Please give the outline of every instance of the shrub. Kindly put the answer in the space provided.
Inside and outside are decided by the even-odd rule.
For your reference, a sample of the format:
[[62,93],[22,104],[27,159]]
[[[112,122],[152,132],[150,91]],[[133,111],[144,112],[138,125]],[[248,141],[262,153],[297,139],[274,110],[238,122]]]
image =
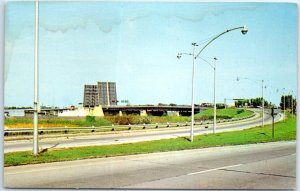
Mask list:
[[246,110],[242,109],[238,109],[237,112],[237,114],[240,114],[244,112]]
[[85,120],[86,120],[87,123],[95,123],[96,121],[96,120],[95,116],[86,116]]

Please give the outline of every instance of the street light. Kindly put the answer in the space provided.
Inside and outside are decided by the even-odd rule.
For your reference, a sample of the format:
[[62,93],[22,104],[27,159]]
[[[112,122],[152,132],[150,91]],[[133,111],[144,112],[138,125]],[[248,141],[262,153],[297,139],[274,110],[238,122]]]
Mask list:
[[182,55],[192,55],[192,60],[193,58],[192,64],[193,62],[192,69],[192,90],[191,107],[192,107],[191,114],[191,122],[190,139],[192,143],[193,141],[193,137],[194,131],[193,133],[194,125],[194,79],[195,71],[194,67],[195,63],[195,47],[198,46],[196,43],[192,43],[193,49],[193,53],[178,53],[177,58],[180,59]]
[[216,63],[217,59],[218,58],[214,57],[214,65],[213,65],[209,62],[201,57],[198,57],[201,59],[211,66],[213,68],[214,72],[214,116],[213,129],[213,133],[217,132],[216,131]]
[[[266,88],[266,86],[264,86],[264,80],[261,80],[262,86],[261,84],[262,90],[262,127],[264,127],[264,88]],[[252,81],[256,83],[258,83],[260,80],[248,78],[245,78],[237,77],[237,79],[235,80],[240,81],[240,79],[244,79]]]
[[241,32],[244,36],[248,31],[248,30],[245,25],[241,27],[237,27],[235,28],[229,29],[217,35],[211,40],[200,50],[198,54],[197,53],[195,60],[198,56],[199,58],[199,56],[201,53],[208,45],[221,36],[231,31],[241,29]]
[[38,91],[38,49],[39,51],[38,45],[39,39],[38,41],[39,33],[38,35],[39,30],[38,25],[39,27],[39,4],[38,0],[36,0],[35,9],[35,45],[34,64],[34,107],[34,117],[33,121],[34,125],[33,138],[33,153],[34,155],[38,155],[38,112],[38,104],[39,100]]
[[[217,35],[211,40],[203,46],[203,47],[195,57],[195,46],[199,46],[195,43],[192,43],[193,47],[194,45],[193,54],[193,65],[192,82],[192,119],[191,134],[190,132],[191,137],[190,140],[193,141],[193,132],[194,122],[193,124],[194,116],[194,83],[194,65],[195,59],[197,59],[203,50],[210,44],[215,40],[221,36],[231,31],[241,29],[242,34],[246,35],[245,34],[248,32],[248,28],[247,30],[246,26],[241,26],[243,27],[238,27],[230,29],[227,30]],[[181,57],[182,53],[180,54],[178,54],[177,57],[179,59]],[[187,54],[190,55],[192,54]]]
[[[205,48],[215,40],[221,36],[231,31],[232,31],[236,30],[241,29],[241,32],[244,36],[248,31],[248,30],[245,25],[241,27],[237,27],[230,29],[229,29],[217,35],[211,40],[206,44],[203,47],[196,56],[195,59],[197,59]],[[218,59],[214,58],[215,59],[214,76],[214,124],[213,131],[215,134],[216,126],[216,96],[215,85],[216,79],[215,81],[216,75],[216,60]]]

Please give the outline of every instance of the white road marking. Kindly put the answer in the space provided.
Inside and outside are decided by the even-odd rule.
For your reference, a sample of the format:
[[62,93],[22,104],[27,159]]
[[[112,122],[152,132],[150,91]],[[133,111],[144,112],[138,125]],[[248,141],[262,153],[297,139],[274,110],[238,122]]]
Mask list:
[[197,172],[187,174],[188,176],[197,174],[201,174],[204,173],[218,170],[223,169],[235,167],[243,165],[241,164],[236,164],[238,165],[225,166],[217,168],[205,170]]

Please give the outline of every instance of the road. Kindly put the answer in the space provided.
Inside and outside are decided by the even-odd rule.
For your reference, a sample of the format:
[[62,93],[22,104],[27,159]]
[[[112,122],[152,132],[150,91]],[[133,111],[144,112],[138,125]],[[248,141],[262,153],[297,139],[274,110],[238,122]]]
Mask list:
[[[113,133],[115,134],[97,135],[82,136],[70,137],[64,137],[47,139],[43,139],[39,141],[39,145],[40,149],[51,148],[63,148],[83,146],[104,145],[113,144],[130,143],[135,142],[155,140],[173,138],[185,136],[189,136],[190,130],[190,126],[185,128],[163,129],[155,129],[143,131],[138,131],[132,132],[128,131]],[[261,125],[261,118],[257,118],[253,120],[248,120],[227,124],[217,124],[217,132],[222,132],[226,131],[239,130],[256,126]],[[4,153],[19,151],[32,150],[32,140],[20,140],[18,141],[4,141]],[[204,128],[204,126],[195,126],[194,133],[196,135],[212,132],[212,125],[208,128]],[[270,115],[265,115],[265,124],[271,123],[271,119]],[[282,114],[276,116],[276,121],[277,121],[282,119]]]
[[4,186],[7,188],[119,188],[124,189],[129,188],[148,189],[146,188],[163,189],[293,189],[296,185],[296,141],[290,141],[288,142],[279,142],[247,145],[218,147],[212,148],[178,151],[105,158],[52,163],[9,167],[4,167]]

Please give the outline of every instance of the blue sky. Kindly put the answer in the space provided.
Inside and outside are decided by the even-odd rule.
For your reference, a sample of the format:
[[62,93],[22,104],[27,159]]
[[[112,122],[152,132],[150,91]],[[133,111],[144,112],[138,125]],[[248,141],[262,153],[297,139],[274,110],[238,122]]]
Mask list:
[[[196,53],[214,36],[230,28],[246,25],[250,32],[243,36],[238,30],[225,34],[211,44],[199,55],[212,63],[212,57],[217,57],[217,102],[224,102],[224,98],[248,98],[261,96],[261,89],[260,85],[248,80],[236,81],[237,76],[264,80],[267,87],[265,94],[266,99],[274,103],[279,104],[279,95],[276,91],[277,88],[296,92],[297,76],[297,5],[290,3],[153,3],[57,2],[40,2],[40,55],[40,103],[49,106],[63,106],[76,105],[83,100],[83,92],[84,84],[95,84],[99,81],[115,81],[117,85],[117,95],[119,100],[127,99],[132,104],[148,104],[167,103],[190,104],[191,94],[192,56],[183,56],[179,61],[176,57],[178,52],[185,52],[190,53],[192,49],[191,42],[199,43]],[[5,19],[5,88],[4,106],[31,106],[33,101],[34,41],[34,2],[8,2],[6,6]],[[213,102],[213,71],[210,66],[201,60],[197,58],[195,70],[195,103]]]

